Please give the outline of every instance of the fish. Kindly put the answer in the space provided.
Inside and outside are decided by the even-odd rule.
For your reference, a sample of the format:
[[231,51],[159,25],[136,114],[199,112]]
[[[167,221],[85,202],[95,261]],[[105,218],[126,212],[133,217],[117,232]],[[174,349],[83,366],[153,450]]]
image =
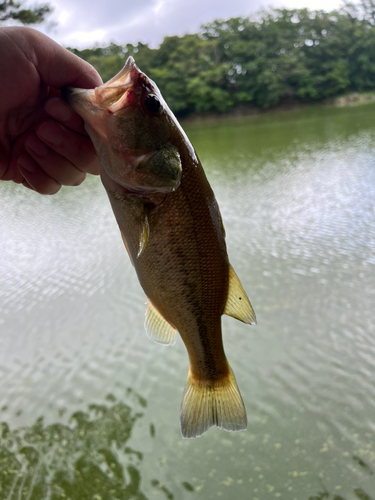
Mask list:
[[156,84],[138,68],[133,58],[129,57],[121,71],[106,83],[94,89],[63,88],[63,97],[84,120],[86,129],[94,145],[100,161],[101,179],[106,190],[127,251],[147,298],[145,325],[147,335],[154,341],[164,345],[173,345],[178,332],[188,352],[189,370],[180,412],[180,426],[182,438],[196,438],[213,426],[229,431],[241,431],[247,428],[246,410],[232,370],[225,355],[220,318],[224,313],[250,325],[256,324],[256,316],[247,295],[228,258],[223,222],[215,196],[196,153],[183,129],[163,98]]

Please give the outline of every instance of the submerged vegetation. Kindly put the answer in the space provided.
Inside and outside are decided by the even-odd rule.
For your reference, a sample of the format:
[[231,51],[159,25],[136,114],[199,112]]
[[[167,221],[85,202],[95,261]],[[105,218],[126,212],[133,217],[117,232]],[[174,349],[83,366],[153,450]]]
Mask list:
[[371,0],[364,0],[361,5],[348,4],[337,12],[312,11],[307,9],[272,9],[260,12],[252,17],[240,17],[217,21],[201,26],[199,33],[165,37],[159,48],[151,48],[145,44],[119,46],[115,44],[103,48],[99,47],[83,50],[69,49],[92,64],[106,81],[122,68],[125,58],[132,55],[141,69],[156,81],[164,97],[174,112],[180,116],[196,113],[229,112],[237,108],[267,108],[287,103],[299,103],[318,102],[348,93],[375,90],[375,3]]
[[[12,429],[4,422],[0,422],[0,499],[57,500],[147,500],[147,496],[143,493],[141,471],[144,454],[130,447],[129,443],[135,424],[142,417],[147,401],[129,388],[124,395],[124,402],[118,401],[112,394],[108,395],[104,404],[91,404],[86,411],[79,411],[73,414],[65,424],[61,422],[46,424],[42,416],[31,426]],[[151,480],[151,491],[160,493],[169,500],[174,500],[174,494],[157,478]],[[184,490],[193,488],[190,483],[184,481],[181,486]],[[155,437],[155,426],[150,437]],[[65,412],[64,408],[60,413],[61,418]]]
[[141,416],[145,401],[129,389],[127,396],[128,401],[132,400],[132,406],[115,400],[112,395],[108,395],[106,404],[99,405],[91,404],[87,411],[79,411],[72,415],[68,424],[59,423],[45,424],[42,417],[30,426],[11,430],[6,423],[0,423],[0,498],[40,500],[54,499],[86,500],[90,499],[123,500],[127,499],[140,500],[147,500],[141,489],[141,475],[139,470],[142,460],[142,453],[127,446],[135,423]]

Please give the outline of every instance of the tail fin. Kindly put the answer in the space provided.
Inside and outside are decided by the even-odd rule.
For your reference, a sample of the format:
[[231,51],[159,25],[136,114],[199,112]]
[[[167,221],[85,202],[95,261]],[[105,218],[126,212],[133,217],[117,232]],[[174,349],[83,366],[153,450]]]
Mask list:
[[181,431],[183,438],[194,438],[201,435],[214,425],[228,431],[238,431],[247,429],[247,419],[245,407],[232,371],[229,367],[230,373],[226,378],[218,381],[194,380],[189,373],[188,379],[183,398],[180,415]]

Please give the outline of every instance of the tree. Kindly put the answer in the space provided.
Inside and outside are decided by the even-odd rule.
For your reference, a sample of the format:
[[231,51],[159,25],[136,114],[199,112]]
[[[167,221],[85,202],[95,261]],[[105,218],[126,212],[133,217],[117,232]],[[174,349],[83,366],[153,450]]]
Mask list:
[[156,82],[168,104],[177,115],[184,116],[193,113],[227,112],[237,107],[253,107],[268,108],[289,102],[319,102],[349,92],[375,91],[375,0],[361,0],[354,4],[347,3],[343,8],[332,12],[304,9],[268,9],[250,17],[240,17],[223,20],[216,20],[200,27],[199,33],[165,37],[159,48],[153,49],[144,44],[120,46],[112,44],[108,47],[72,51],[95,66],[106,81],[122,67],[127,56],[133,55],[140,69]]
[[359,19],[370,26],[375,26],[375,0],[362,0],[359,2],[352,2],[348,1],[341,7],[341,11],[347,15],[353,20],[357,20]]
[[124,65],[126,55],[126,51],[123,47],[113,43],[112,43],[107,47],[95,47],[91,49],[85,49],[79,50],[74,48],[66,47],[73,53],[91,64],[100,74],[104,82],[105,82],[111,78],[121,70]]
[[22,2],[16,2],[13,0],[5,0],[0,3],[0,25],[7,21],[12,20],[20,23],[26,25],[35,24],[39,24],[45,21],[46,16],[52,12],[52,7],[48,4],[42,4],[33,8],[27,8],[29,9],[22,8],[23,4]]

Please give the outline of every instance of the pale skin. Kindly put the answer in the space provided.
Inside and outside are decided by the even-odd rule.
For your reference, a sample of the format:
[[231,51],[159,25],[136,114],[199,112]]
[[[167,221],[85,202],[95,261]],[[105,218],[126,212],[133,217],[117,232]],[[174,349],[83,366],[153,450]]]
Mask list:
[[0,28],[0,180],[11,181],[20,184],[41,194],[56,194],[62,186],[76,186],[82,183],[87,173],[99,175],[99,162],[92,143],[84,129],[83,119],[60,97],[60,89],[66,85],[84,88],[93,88],[102,84],[100,76],[93,67],[56,43],[48,37],[31,28],[17,27]]

